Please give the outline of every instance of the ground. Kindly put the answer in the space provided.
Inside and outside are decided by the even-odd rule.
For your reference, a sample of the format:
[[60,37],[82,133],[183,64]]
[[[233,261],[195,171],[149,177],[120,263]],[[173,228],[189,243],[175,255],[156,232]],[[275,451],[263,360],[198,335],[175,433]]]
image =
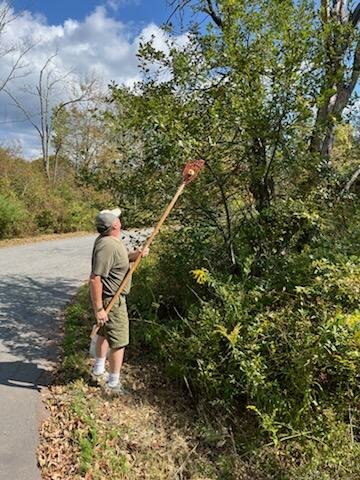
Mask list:
[[224,464],[222,432],[215,432],[202,421],[186,395],[169,383],[158,365],[130,357],[122,373],[126,385],[131,392],[130,396],[109,397],[101,388],[92,386],[79,379],[70,384],[53,386],[45,394],[45,401],[51,413],[50,417],[43,425],[41,431],[41,442],[38,452],[39,463],[42,467],[43,480],[87,479],[98,480],[105,478],[133,480],[182,479],[203,480],[218,479],[250,479],[240,464],[229,464],[230,457],[227,451],[227,464]]

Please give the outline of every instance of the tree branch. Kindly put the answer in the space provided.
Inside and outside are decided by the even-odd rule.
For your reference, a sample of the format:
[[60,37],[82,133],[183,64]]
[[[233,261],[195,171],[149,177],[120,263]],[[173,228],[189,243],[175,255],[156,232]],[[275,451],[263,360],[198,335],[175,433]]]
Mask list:
[[206,0],[206,2],[208,6],[207,8],[204,8],[204,12],[208,13],[214,22],[219,28],[223,28],[223,22],[221,18],[216,12],[212,3],[212,0]]
[[359,78],[360,72],[360,40],[359,40],[355,51],[351,78],[350,82],[350,86],[353,90]]
[[[178,10],[182,10],[187,4],[191,3],[192,0],[184,0],[183,2],[180,0],[177,4],[172,12],[169,16],[165,23],[165,25],[168,25],[172,18]],[[169,6],[174,7],[175,3],[174,1],[169,3]]]
[[32,45],[26,47],[23,51],[19,53],[19,55],[13,64],[9,72],[5,78],[1,80],[0,88],[0,92],[3,88],[4,90],[8,82],[14,78],[18,78],[21,76],[17,76],[16,77],[15,72],[21,69],[25,66],[20,63],[23,58],[29,51],[32,47]]
[[4,89],[4,91],[13,101],[17,108],[18,108],[22,111],[26,118],[36,130],[37,131],[40,136],[41,134],[41,132],[37,125],[32,119],[29,113],[20,103],[17,99],[11,92],[6,89]]
[[353,27],[356,27],[359,22],[360,18],[360,2],[359,2],[354,11],[350,14],[349,18],[349,22],[352,23]]
[[342,190],[340,194],[341,195],[349,191],[352,186],[360,175],[360,166],[358,166],[356,170],[353,174],[351,178],[346,184],[344,188]]

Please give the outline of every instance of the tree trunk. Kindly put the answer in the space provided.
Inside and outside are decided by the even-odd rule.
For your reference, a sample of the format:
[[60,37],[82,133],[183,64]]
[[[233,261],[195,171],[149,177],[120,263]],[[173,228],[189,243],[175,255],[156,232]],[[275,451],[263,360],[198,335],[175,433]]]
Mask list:
[[344,193],[349,191],[352,186],[360,175],[360,166],[358,166],[351,178],[346,184],[342,191],[341,190],[341,194],[345,194]]
[[346,57],[351,46],[353,39],[352,35],[347,32],[352,26],[355,32],[360,18],[360,2],[352,13],[347,13],[347,0],[334,0],[330,8],[328,0],[322,0],[322,14],[321,16],[324,27],[330,20],[338,23],[341,32],[343,27],[342,38],[336,38],[334,32],[330,29],[326,39],[325,48],[327,52],[327,59],[326,63],[323,83],[323,87],[320,92],[320,97],[324,95],[328,89],[332,89],[335,93],[331,96],[327,98],[324,104],[318,107],[317,113],[310,145],[310,151],[314,153],[318,153],[323,160],[329,162],[333,144],[334,132],[337,124],[341,119],[344,109],[348,104],[359,78],[360,70],[360,41],[358,41],[354,52],[352,64],[346,69],[347,60]]
[[255,200],[256,207],[259,212],[269,207],[274,196],[274,182],[272,177],[267,173],[266,175],[267,167],[267,162],[265,145],[260,138],[255,138],[251,147],[251,151],[250,155],[253,162],[250,166],[251,172],[250,190]]

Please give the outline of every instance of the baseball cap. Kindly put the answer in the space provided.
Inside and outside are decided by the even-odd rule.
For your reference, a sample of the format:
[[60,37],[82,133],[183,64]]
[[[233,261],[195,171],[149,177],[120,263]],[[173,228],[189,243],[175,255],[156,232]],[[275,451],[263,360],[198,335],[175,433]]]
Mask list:
[[108,233],[115,219],[119,217],[121,215],[121,211],[120,208],[116,208],[111,210],[107,209],[100,211],[95,220],[97,230],[101,235]]

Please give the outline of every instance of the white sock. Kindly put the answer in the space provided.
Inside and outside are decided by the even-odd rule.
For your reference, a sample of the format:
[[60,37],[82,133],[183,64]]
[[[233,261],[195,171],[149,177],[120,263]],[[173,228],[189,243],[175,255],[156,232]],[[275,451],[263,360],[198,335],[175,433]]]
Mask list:
[[96,375],[100,375],[104,373],[105,371],[105,365],[106,357],[102,358],[100,357],[96,357],[93,369],[93,373]]
[[109,386],[112,387],[116,386],[119,382],[120,374],[118,373],[110,373],[108,383]]

